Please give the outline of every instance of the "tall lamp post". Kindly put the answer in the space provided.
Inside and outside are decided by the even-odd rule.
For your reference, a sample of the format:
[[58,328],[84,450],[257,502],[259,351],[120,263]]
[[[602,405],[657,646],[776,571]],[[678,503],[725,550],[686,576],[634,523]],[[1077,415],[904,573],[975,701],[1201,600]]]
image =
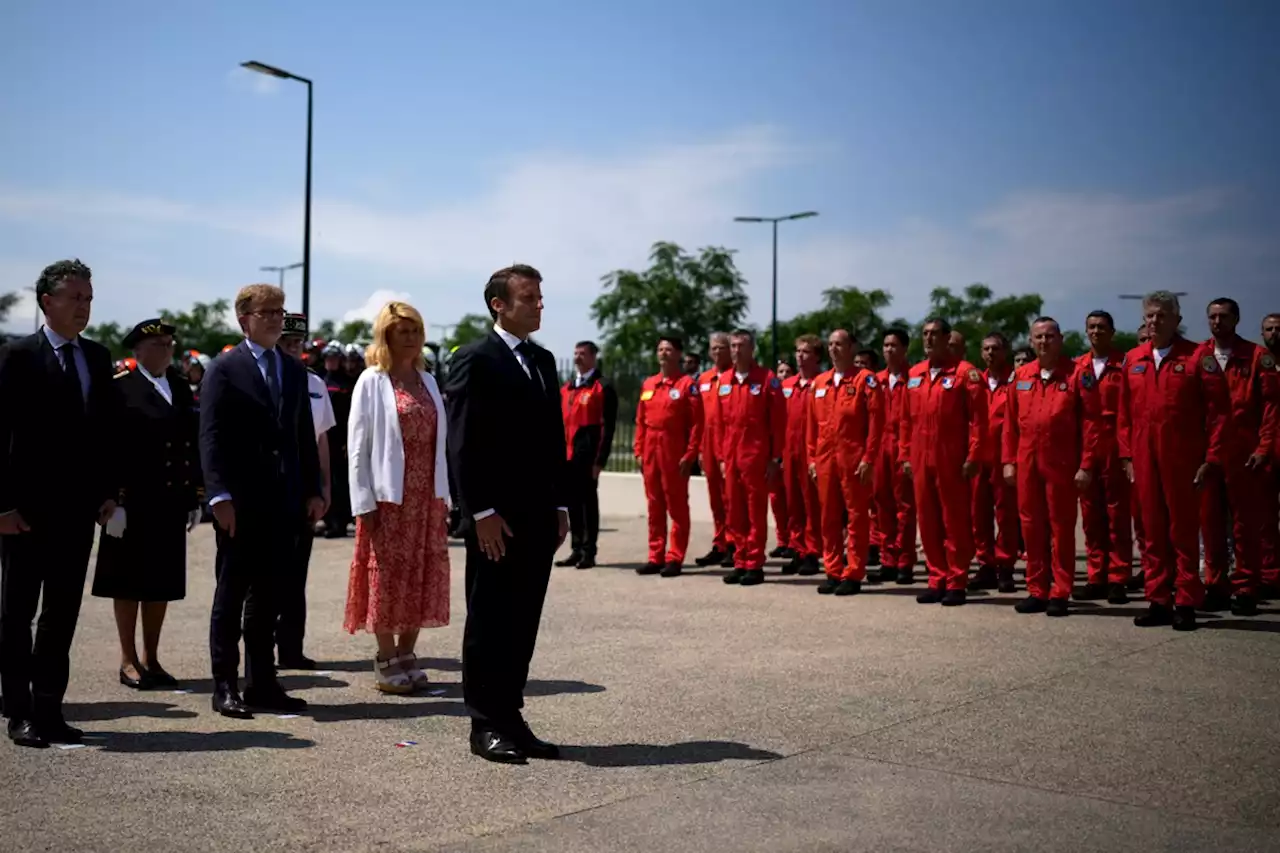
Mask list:
[[819,214],[815,211],[807,211],[779,217],[735,217],[734,221],[738,222],[761,223],[770,223],[772,227],[772,309],[771,332],[772,349],[770,369],[776,369],[778,362],[778,337],[777,325],[778,303],[777,295],[778,291],[777,263],[778,257],[778,222],[789,221],[813,217]]
[[[274,272],[279,274],[279,287],[283,292],[284,288],[285,272],[300,268],[305,268],[303,261],[286,266],[266,266],[260,267],[260,271],[267,272]],[[302,313],[306,314],[305,309]]]
[[302,269],[302,313],[309,316],[310,286],[311,203],[312,189],[312,146],[313,84],[311,80],[257,61],[248,61],[240,64],[246,69],[278,78],[297,81],[305,84],[307,89],[307,119],[304,220],[304,239]]

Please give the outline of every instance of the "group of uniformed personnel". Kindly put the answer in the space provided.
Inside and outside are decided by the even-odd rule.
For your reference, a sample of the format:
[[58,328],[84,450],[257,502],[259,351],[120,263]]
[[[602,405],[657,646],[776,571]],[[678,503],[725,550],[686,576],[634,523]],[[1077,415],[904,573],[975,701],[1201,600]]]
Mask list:
[[[729,568],[723,582],[748,587],[763,583],[769,504],[773,501],[781,574],[826,575],[817,592],[850,597],[871,583],[914,583],[918,532],[929,583],[916,601],[963,606],[970,588],[1015,592],[1014,563],[1025,558],[1026,596],[1016,612],[1066,616],[1070,599],[1128,603],[1128,593],[1142,589],[1149,606],[1134,624],[1193,630],[1197,610],[1255,615],[1260,598],[1280,599],[1277,529],[1280,458],[1280,313],[1263,319],[1261,345],[1238,336],[1239,305],[1219,298],[1207,307],[1211,338],[1198,344],[1182,337],[1178,297],[1160,290],[1145,297],[1138,345],[1127,353],[1114,349],[1115,322],[1109,313],[1095,310],[1085,321],[1091,351],[1070,359],[1059,323],[1043,316],[1030,325],[1031,358],[1017,358],[1005,336],[993,332],[982,341],[983,370],[964,360],[965,341],[943,318],[928,319],[922,329],[924,360],[909,364],[907,331],[891,328],[882,336],[883,367],[844,330],[833,331],[825,344],[831,368],[820,370],[821,340],[810,334],[796,340],[796,366],[781,365],[776,373],[756,363],[751,333],[716,334],[710,342],[711,369],[692,377],[680,338],[665,335],[656,347],[660,372],[644,381],[637,406],[634,452],[642,469],[648,502],[649,554],[638,573],[676,577],[683,571],[690,530],[688,481],[695,464],[705,473],[714,523],[713,546],[696,564]],[[1077,519],[1082,519],[1087,561],[1086,584],[1074,585]],[[1142,573],[1134,576],[1134,527]]]

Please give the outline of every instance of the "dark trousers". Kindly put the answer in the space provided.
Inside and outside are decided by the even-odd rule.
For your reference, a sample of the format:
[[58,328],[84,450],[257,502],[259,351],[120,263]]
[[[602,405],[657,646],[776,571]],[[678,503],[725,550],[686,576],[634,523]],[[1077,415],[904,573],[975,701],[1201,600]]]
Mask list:
[[[75,522],[56,521],[33,524],[32,532],[0,538],[0,690],[3,694],[5,715],[12,719],[54,723],[62,720],[62,703],[69,681],[69,655],[77,623],[96,525],[91,519]],[[43,599],[33,641],[31,628],[43,590]]]
[[467,614],[463,637],[462,671],[464,700],[474,725],[491,725],[501,730],[520,721],[520,711],[557,542],[557,518],[553,508],[524,519],[504,518],[513,531],[504,557],[496,563],[488,560],[480,550],[473,531],[466,532],[466,588]]
[[330,448],[331,503],[323,519],[326,530],[344,536],[352,519],[350,504],[348,458],[345,442],[332,441],[336,430],[331,430],[329,434],[331,439]]
[[593,475],[594,456],[575,456],[568,464],[569,488],[569,515],[572,547],[574,551],[593,558],[596,556],[600,522],[598,491],[598,482]]
[[292,559],[281,567],[283,572],[279,589],[279,615],[275,637],[280,660],[296,660],[303,656],[303,650],[307,610],[306,591],[309,564],[314,538],[314,528],[308,519],[301,527],[294,543]]
[[236,537],[229,537],[221,528],[217,529],[216,585],[211,615],[210,648],[213,678],[216,683],[237,684],[239,669],[239,644],[243,630],[246,665],[246,680],[249,686],[268,687],[275,683],[274,640],[283,587],[291,564],[298,522],[279,517],[264,516],[241,510],[237,515]]

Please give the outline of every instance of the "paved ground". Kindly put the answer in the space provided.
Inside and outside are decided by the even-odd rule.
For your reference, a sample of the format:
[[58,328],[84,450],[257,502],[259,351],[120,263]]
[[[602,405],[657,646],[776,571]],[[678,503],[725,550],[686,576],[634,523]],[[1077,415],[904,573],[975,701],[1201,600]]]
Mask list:
[[455,549],[454,626],[423,635],[442,696],[382,697],[371,689],[371,642],[339,632],[351,542],[318,542],[312,571],[309,649],[329,673],[285,676],[286,685],[313,703],[307,716],[228,721],[210,713],[206,642],[212,554],[208,527],[193,537],[189,598],[173,609],[165,644],[168,666],[193,693],[135,693],[117,685],[114,629],[106,602],[87,599],[74,654],[69,716],[91,733],[86,749],[34,751],[0,745],[0,851],[390,850],[510,851],[1038,851],[1280,851],[1280,609],[1255,620],[1212,618],[1196,635],[1134,628],[1128,619],[1139,607],[1080,606],[1067,620],[1014,614],[1015,596],[992,595],[955,610],[917,606],[911,593],[895,586],[839,601],[813,595],[813,579],[779,579],[753,589],[727,588],[716,577],[642,578],[627,570],[642,551],[642,523],[615,520],[596,571],[556,570],[526,710],[536,731],[569,746],[566,761],[507,769],[469,756],[457,681],[461,617],[461,550]]

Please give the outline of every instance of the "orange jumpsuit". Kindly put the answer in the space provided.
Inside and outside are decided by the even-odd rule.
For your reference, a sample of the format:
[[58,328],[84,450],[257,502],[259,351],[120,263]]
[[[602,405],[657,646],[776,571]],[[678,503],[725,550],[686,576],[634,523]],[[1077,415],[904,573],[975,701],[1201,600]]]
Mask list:
[[[699,396],[699,386],[691,376],[678,376],[674,380],[659,374],[643,381],[637,409],[634,453],[640,458],[648,507],[649,563],[683,565],[689,540],[690,516],[688,493],[688,477],[680,472],[681,463],[692,465],[702,444],[703,408]],[[667,514],[671,517],[671,543],[667,550]]]
[[1005,422],[1002,440],[1002,463],[1016,465],[1016,485],[1020,517],[1026,550],[1026,580],[1029,595],[1041,599],[1070,599],[1075,573],[1077,505],[1078,491],[1073,479],[1080,468],[1096,473],[1103,456],[1099,456],[1101,407],[1098,384],[1091,371],[1081,373],[1074,362],[1063,358],[1046,379],[1038,361],[1024,365],[1015,372],[1013,385],[1005,403]]
[[[1266,493],[1271,483],[1270,466],[1251,470],[1245,467],[1247,461],[1255,452],[1270,457],[1277,430],[1277,411],[1270,387],[1276,374],[1275,361],[1266,348],[1237,336],[1231,347],[1231,355],[1222,374],[1230,395],[1231,411],[1224,433],[1222,467],[1206,484],[1201,493],[1201,533],[1204,545],[1204,580],[1206,587],[1220,594],[1229,595],[1234,587],[1235,594],[1250,597],[1257,596],[1261,570],[1263,530],[1268,503]],[[1236,564],[1234,573],[1228,579],[1227,528],[1229,511],[1231,519]],[[1215,342],[1211,339],[1201,344],[1195,359],[1214,358]]]
[[1131,505],[1131,487],[1119,455],[1116,432],[1124,373],[1124,355],[1118,352],[1110,353],[1100,376],[1095,369],[1091,351],[1075,359],[1076,371],[1092,376],[1099,400],[1099,443],[1097,461],[1089,488],[1079,496],[1087,555],[1087,582],[1093,585],[1126,584],[1132,575],[1133,552],[1133,509]]
[[1018,556],[1019,540],[1019,513],[1016,488],[1004,480],[1001,459],[1006,401],[1012,389],[1012,376],[996,377],[996,388],[991,388],[992,375],[988,372],[982,377],[988,400],[988,428],[983,465],[972,481],[974,536],[978,562],[982,567],[991,567],[1000,572],[1011,572]]
[[812,407],[807,434],[808,454],[817,471],[817,486],[822,513],[823,562],[827,576],[836,580],[865,581],[870,529],[869,510],[873,494],[872,484],[863,485],[855,473],[863,461],[873,468],[880,454],[883,425],[883,399],[874,372],[855,368],[851,374],[838,379],[835,370],[825,371],[814,380]]
[[790,545],[800,557],[818,557],[822,548],[819,504],[817,486],[808,470],[809,459],[806,433],[813,399],[814,380],[807,380],[798,374],[783,381],[782,392],[786,399],[787,423],[783,470],[789,513]]
[[911,368],[899,429],[900,455],[911,464],[921,543],[925,553],[931,590],[967,590],[969,565],[974,555],[972,532],[970,487],[962,470],[966,461],[982,461],[987,431],[987,391],[980,373],[966,360],[940,368],[935,377],[927,361]]
[[701,373],[697,379],[699,395],[703,406],[703,430],[701,454],[701,465],[706,482],[713,522],[713,546],[721,552],[727,552],[729,545],[726,524],[726,514],[724,492],[724,479],[721,473],[713,435],[712,423],[716,413],[716,389],[719,381],[720,371],[714,367]]
[[717,457],[725,465],[725,494],[727,505],[729,538],[736,550],[736,569],[760,570],[764,567],[769,505],[767,471],[770,460],[782,459],[785,440],[785,399],[782,395],[780,383],[771,371],[759,365],[753,365],[740,381],[732,367],[720,376],[715,392],[717,410],[713,422]]
[[887,369],[878,373],[876,378],[883,396],[884,422],[880,455],[876,469],[876,520],[882,537],[881,550],[881,563],[884,568],[910,572],[916,561],[916,523],[913,481],[902,472],[899,448],[899,427],[908,379],[906,374],[892,380]]
[[1158,367],[1150,341],[1127,353],[1118,424],[1118,442],[1121,459],[1132,459],[1135,487],[1143,517],[1145,596],[1153,605],[1201,607],[1205,591],[1199,573],[1199,496],[1193,480],[1202,462],[1220,466],[1225,454],[1226,421],[1230,411],[1230,396],[1216,360],[1211,356],[1197,356],[1198,344],[1177,337]]

